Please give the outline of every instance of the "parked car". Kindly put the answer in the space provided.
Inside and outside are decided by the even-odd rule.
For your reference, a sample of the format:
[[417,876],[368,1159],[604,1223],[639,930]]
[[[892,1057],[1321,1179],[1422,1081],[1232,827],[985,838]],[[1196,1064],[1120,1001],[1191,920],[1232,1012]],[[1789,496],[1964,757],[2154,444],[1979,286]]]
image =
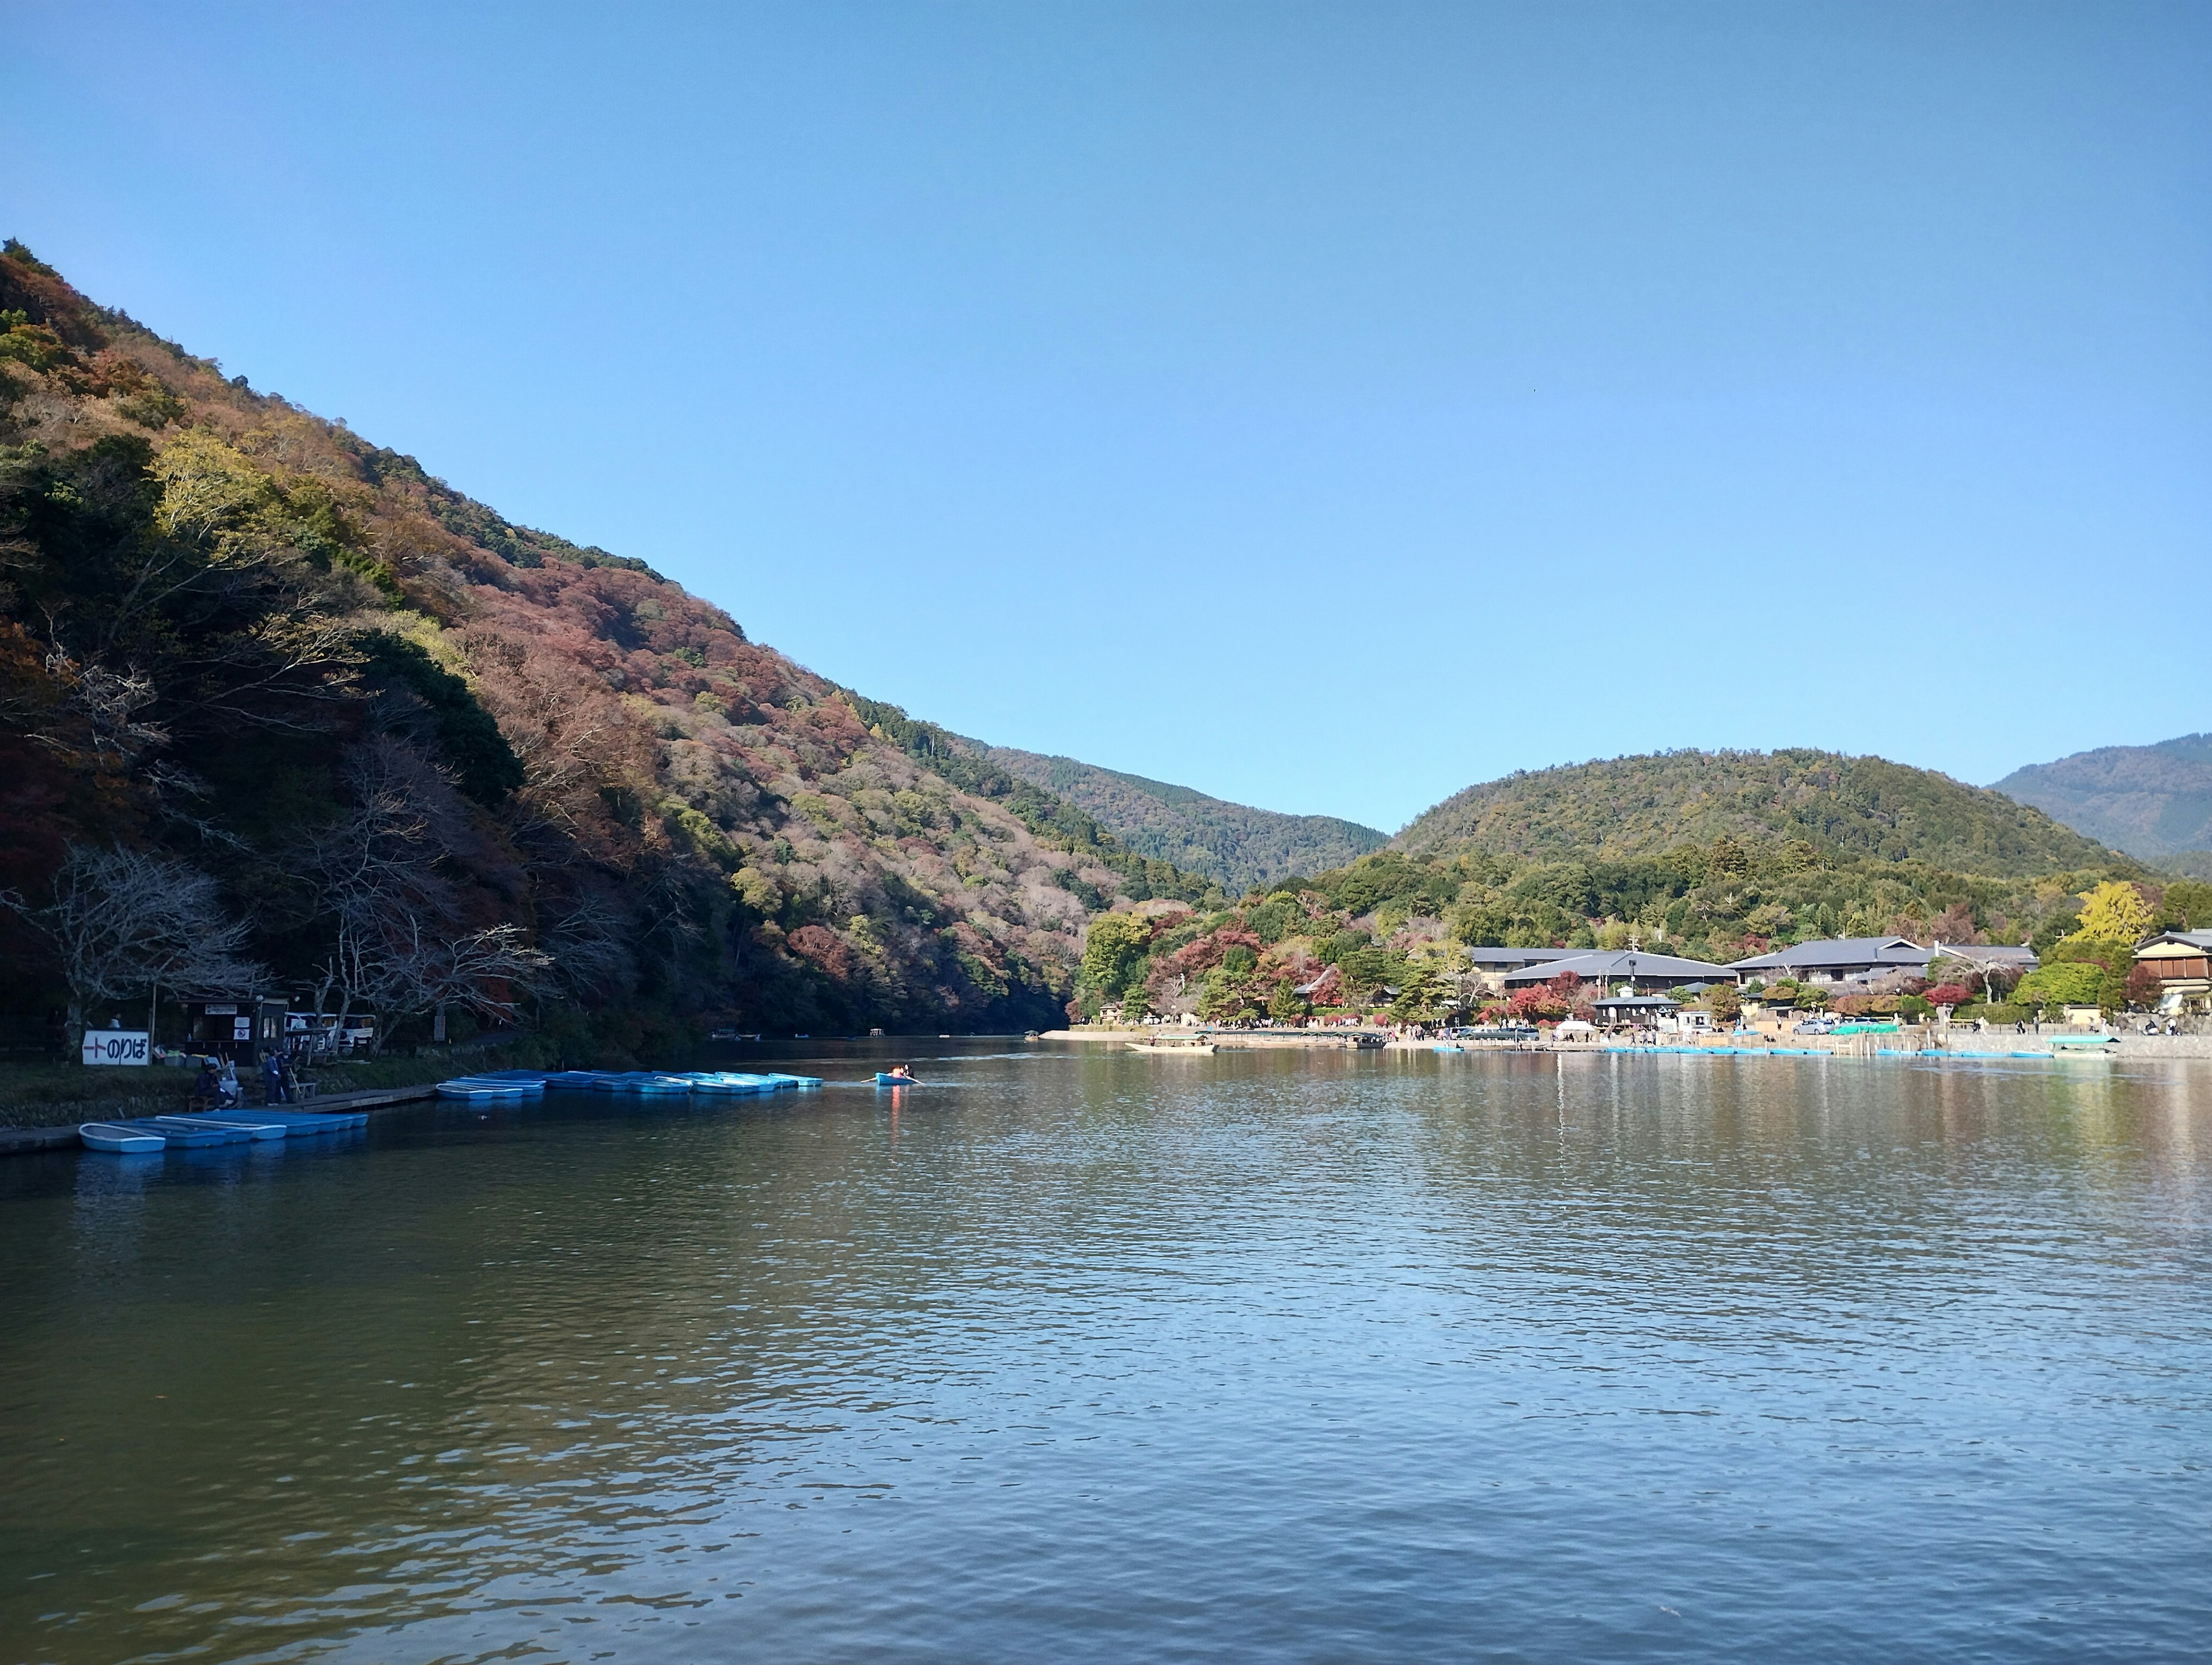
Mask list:
[[1832,1034],[1836,1024],[1832,1018],[1814,1018],[1801,1021],[1795,1024],[1793,1032],[1799,1035],[1815,1036]]

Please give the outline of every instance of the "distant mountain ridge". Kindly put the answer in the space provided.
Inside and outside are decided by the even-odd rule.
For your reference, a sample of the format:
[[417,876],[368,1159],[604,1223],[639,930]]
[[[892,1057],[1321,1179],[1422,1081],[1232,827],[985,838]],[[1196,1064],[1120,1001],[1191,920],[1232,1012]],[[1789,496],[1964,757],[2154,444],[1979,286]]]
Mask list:
[[2077,753],[2048,763],[2024,766],[1995,784],[1994,789],[2042,810],[2063,824],[2142,859],[2167,863],[2192,853],[2201,858],[2212,849],[2212,734],[2200,732],[2145,746],[2110,746]]
[[1392,841],[1392,848],[1416,855],[1469,848],[1522,859],[1618,859],[1655,854],[1683,842],[1708,843],[1726,835],[1751,846],[1802,841],[1828,859],[1923,862],[1957,872],[2016,877],[2106,866],[2113,854],[2045,813],[1997,793],[1885,759],[1796,748],[1774,751],[1679,751],[1616,758],[1516,775],[1468,787],[1419,817]]
[[1389,842],[1387,833],[1335,817],[1285,814],[1226,801],[1190,788],[1086,763],[1065,756],[1047,756],[974,742],[984,757],[1009,773],[1060,796],[1092,817],[1135,854],[1215,879],[1233,893],[1273,884],[1293,874],[1309,874],[1341,866]]

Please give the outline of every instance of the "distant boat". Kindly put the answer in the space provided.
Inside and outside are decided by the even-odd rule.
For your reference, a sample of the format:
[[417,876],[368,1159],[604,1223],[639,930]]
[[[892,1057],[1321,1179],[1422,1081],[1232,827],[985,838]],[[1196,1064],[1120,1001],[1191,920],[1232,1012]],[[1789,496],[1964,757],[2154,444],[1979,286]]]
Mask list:
[[1211,1054],[1217,1051],[1217,1046],[1211,1041],[1158,1041],[1127,1043],[1128,1049],[1137,1053],[1172,1054]]
[[915,1078],[885,1073],[877,1073],[874,1077],[874,1084],[879,1087],[898,1087],[921,1085]]

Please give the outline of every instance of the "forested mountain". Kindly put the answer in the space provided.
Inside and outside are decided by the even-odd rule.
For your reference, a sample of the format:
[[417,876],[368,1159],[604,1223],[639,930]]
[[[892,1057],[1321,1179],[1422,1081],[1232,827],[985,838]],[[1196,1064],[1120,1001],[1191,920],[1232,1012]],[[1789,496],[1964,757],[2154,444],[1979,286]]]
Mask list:
[[2165,861],[2194,852],[2201,859],[2212,851],[2212,733],[2197,733],[2148,745],[2103,747],[2044,764],[2023,767],[1996,783],[1994,789],[2042,810],[2068,827],[2146,860]]
[[396,453],[233,378],[83,296],[12,241],[0,258],[0,1000],[11,1013],[58,1006],[66,979],[87,1012],[154,974],[94,975],[63,951],[66,916],[130,865],[160,896],[208,897],[186,939],[244,922],[240,950],[275,986],[417,1022],[432,1006],[585,1029],[615,1054],[723,1022],[753,1028],[1011,1029],[1055,1020],[1070,988],[1086,916],[1117,896],[1203,896],[1206,884],[1131,854],[1087,816],[747,639],[738,623],[635,561],[514,525]]
[[1468,788],[1426,811],[1398,835],[1391,848],[1412,854],[1446,854],[1464,848],[1522,859],[1621,858],[1654,855],[1683,843],[1708,844],[1724,835],[1752,848],[1802,842],[1822,859],[1911,861],[1959,872],[1992,876],[2025,876],[2104,866],[2112,852],[2000,793],[1876,757],[1787,749],[1769,753],[1680,751],[1613,759],[1516,775]]
[[1227,802],[1188,788],[1082,763],[1077,760],[971,742],[989,762],[1087,811],[1133,851],[1218,880],[1232,893],[1270,885],[1291,875],[1339,867],[1387,842],[1388,834],[1334,817],[1289,815]]
[[1462,945],[1645,947],[1722,964],[1808,939],[1901,934],[1917,943],[2033,942],[2046,957],[2069,954],[2096,887],[2128,897],[2126,910],[2154,925],[2198,925],[2212,907],[2212,886],[2159,881],[2128,856],[2106,849],[1996,794],[1886,762],[1806,750],[1760,754],[1674,753],[1553,769],[1472,787],[1420,817],[1387,848],[1212,911],[1112,917],[1094,924],[1078,982],[1077,1002],[1228,1017],[1389,1008],[1398,1018],[1426,1021],[1448,1010],[1505,1009],[1471,990]]

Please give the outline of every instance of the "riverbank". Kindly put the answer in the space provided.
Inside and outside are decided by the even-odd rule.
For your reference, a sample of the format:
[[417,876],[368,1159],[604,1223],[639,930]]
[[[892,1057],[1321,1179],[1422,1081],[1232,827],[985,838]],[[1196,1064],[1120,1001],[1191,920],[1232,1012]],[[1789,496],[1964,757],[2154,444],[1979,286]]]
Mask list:
[[[1117,1047],[1164,1040],[1205,1041],[1218,1051],[1369,1048],[1396,1051],[1527,1051],[1578,1054],[1626,1052],[1710,1053],[1717,1055],[1776,1054],[1983,1056],[2051,1055],[2055,1035],[2080,1037],[2087,1031],[2056,1030],[2024,1034],[1919,1025],[1893,1032],[1839,1036],[1738,1035],[1727,1032],[1666,1036],[1660,1042],[1632,1042],[1618,1036],[1561,1041],[1541,1037],[1517,1040],[1395,1039],[1383,1030],[1354,1029],[1255,1030],[1194,1029],[1059,1030],[1042,1034],[1041,1040],[1100,1043]],[[2212,1035],[2150,1036],[2121,1034],[2106,1051],[2124,1060],[2212,1060]]]
[[[425,1100],[435,1097],[436,1083],[433,1081],[410,1085],[318,1096],[295,1107],[319,1111],[371,1110]],[[0,1156],[74,1148],[79,1145],[79,1121],[58,1124],[30,1127],[0,1127]],[[106,1119],[89,1116],[82,1120]]]
[[1039,1040],[1109,1043],[1120,1048],[1127,1045],[1203,1042],[1220,1051],[1287,1048],[1349,1049],[1376,1048],[1394,1044],[1430,1046],[1434,1043],[1390,1042],[1385,1031],[1371,1029],[1345,1029],[1252,1030],[1160,1028],[1147,1030],[1058,1030],[1041,1034]]
[[[35,1128],[183,1111],[196,1073],[191,1069],[156,1065],[135,1068],[89,1068],[76,1063],[0,1064],[0,1129]],[[540,1036],[513,1036],[472,1041],[410,1055],[352,1059],[325,1065],[308,1073],[319,1087],[319,1103],[396,1089],[430,1085],[457,1074],[505,1068],[553,1067],[550,1043]],[[258,1079],[246,1082],[249,1095],[258,1092]]]

